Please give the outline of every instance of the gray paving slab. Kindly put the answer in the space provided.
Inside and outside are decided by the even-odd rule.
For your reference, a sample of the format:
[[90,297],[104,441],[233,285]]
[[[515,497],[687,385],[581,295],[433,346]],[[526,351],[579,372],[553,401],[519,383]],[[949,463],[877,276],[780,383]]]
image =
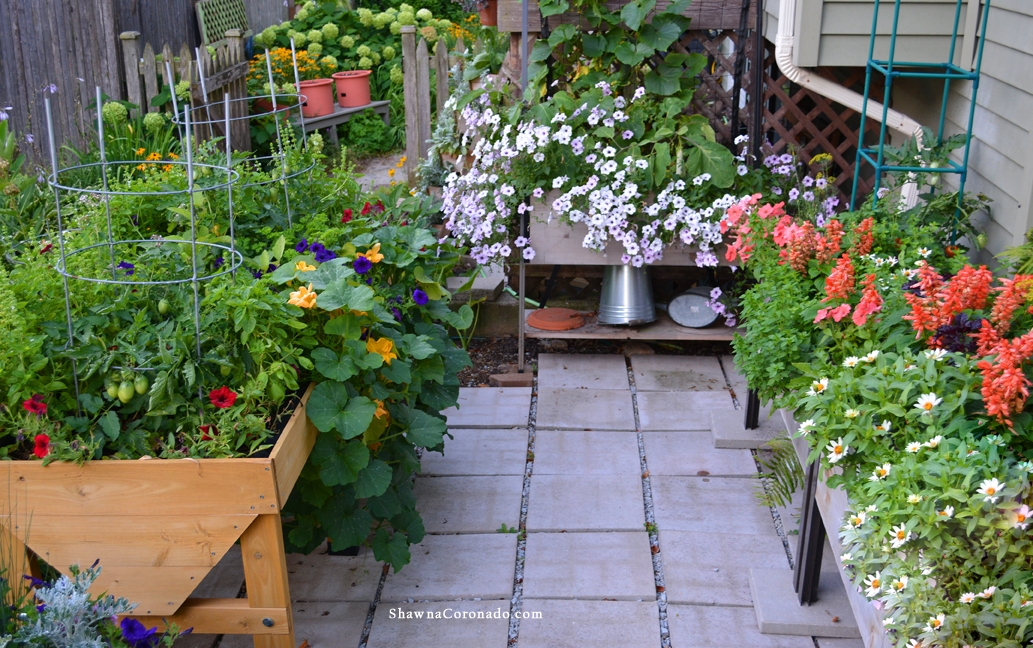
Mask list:
[[527,538],[523,594],[525,598],[554,598],[605,599],[654,601],[656,595],[650,547],[646,531],[636,532],[548,533],[528,533]]
[[776,412],[773,417],[769,416],[770,407],[763,406],[758,419],[758,428],[748,429],[744,426],[744,410],[737,410],[733,411],[721,410],[712,412],[712,421],[713,441],[715,448],[742,449],[758,449],[766,446],[769,441],[776,437],[783,437],[787,435],[786,428],[781,416]]
[[523,484],[523,476],[519,475],[498,476],[421,477],[416,480],[414,488],[418,510],[428,533],[494,533],[503,523],[512,528],[519,524]]
[[531,479],[526,526],[528,531],[636,531],[644,528],[645,521],[641,478],[639,474],[535,475]]
[[620,355],[590,354],[538,354],[538,387],[540,391],[556,389],[587,389],[630,390],[625,358]]
[[816,637],[817,644],[821,648],[865,648],[864,640],[860,638],[840,638]]
[[746,607],[668,605],[668,621],[672,645],[683,648],[815,648],[811,637],[800,637],[760,634],[752,608]]
[[747,380],[735,364],[734,355],[722,355],[719,358],[729,383],[735,391],[738,398],[745,402],[747,389]]
[[[369,609],[369,602],[311,602],[294,604],[293,613],[296,643],[301,644],[305,642],[313,648],[338,648],[357,645],[360,640]],[[224,635],[219,648],[254,648],[255,642],[251,635]]]
[[642,430],[665,431],[712,431],[711,411],[736,412],[730,394],[727,390],[700,392],[639,392],[637,396],[639,419]]
[[362,547],[358,556],[336,556],[327,554],[325,546],[308,555],[289,554],[286,558],[292,600],[302,602],[322,601],[327,602],[368,602],[373,599],[379,583],[382,567],[368,548]]
[[526,466],[527,456],[528,432],[523,429],[450,429],[449,433],[455,438],[445,438],[444,453],[424,451],[421,461],[421,475],[522,475]]
[[394,602],[412,598],[418,600],[454,600],[458,598],[508,599],[512,594],[517,538],[517,534],[505,533],[428,536],[419,544],[411,547],[412,560],[404,569],[387,577],[381,597],[381,601]]
[[659,355],[640,355],[631,357],[632,366],[637,391],[710,391],[726,389],[726,380],[718,358],[714,356]]
[[523,648],[577,648],[610,646],[624,648],[655,648],[659,645],[660,633],[658,608],[655,602],[563,600],[541,600],[524,598],[522,610],[526,612],[541,612],[541,618],[520,620],[519,645]]
[[759,487],[759,480],[736,478],[656,476],[651,478],[651,482],[656,522],[660,529],[688,531],[712,531],[716,529],[726,529],[737,533],[756,534],[773,533],[774,524],[769,510],[759,504],[755,494],[755,488]]
[[533,472],[535,476],[554,474],[595,474],[599,475],[610,474],[640,475],[641,467],[636,432],[604,432],[545,430],[538,430],[536,434]]
[[651,475],[720,476],[750,476],[758,471],[750,451],[741,449],[718,449],[714,447],[712,434],[707,432],[643,432],[647,464]]
[[842,580],[837,570],[823,570],[819,582],[817,601],[807,606],[801,606],[796,598],[793,582],[793,573],[785,570],[750,569],[750,583],[756,620],[761,632],[767,635],[790,635],[850,638],[860,637],[860,633],[853,615],[849,600],[844,589]]
[[634,410],[630,391],[595,389],[562,389],[538,390],[536,424],[538,429],[601,430],[635,430]]
[[689,532],[660,529],[659,536],[668,602],[707,605],[752,606],[749,581],[750,568],[781,568],[791,573],[783,544],[772,528],[770,534],[745,534],[721,532]]
[[501,616],[509,610],[509,601],[453,601],[447,602],[399,603],[379,606],[375,615],[367,648],[505,648],[507,644],[509,621]]
[[526,427],[528,423],[531,392],[531,388],[502,388],[484,387],[482,388],[461,388],[457,407],[447,409],[442,412],[446,417],[450,428],[503,428]]

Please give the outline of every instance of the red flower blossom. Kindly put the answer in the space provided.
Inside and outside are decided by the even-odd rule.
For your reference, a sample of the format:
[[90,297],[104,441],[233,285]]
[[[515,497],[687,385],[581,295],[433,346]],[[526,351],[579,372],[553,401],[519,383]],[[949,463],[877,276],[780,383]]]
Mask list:
[[861,299],[854,311],[852,318],[855,325],[862,326],[867,322],[868,316],[881,310],[883,306],[883,300],[875,287],[876,274],[868,274],[865,280],[864,288]]
[[867,217],[854,230],[854,242],[850,252],[854,255],[860,256],[864,256],[870,253],[874,244],[874,238],[872,232],[874,222],[872,217]]
[[785,215],[784,206],[785,202],[780,202],[774,205],[762,205],[759,209],[757,213],[761,219],[774,218],[778,218]]
[[202,424],[204,425],[199,425],[199,429],[202,433],[202,441],[207,441],[212,439],[217,432],[213,431],[211,424]]
[[223,409],[231,407],[236,402],[237,394],[226,386],[210,391],[209,395],[211,403],[217,408]]
[[1017,275],[1013,278],[1002,280],[1002,287],[994,302],[990,317],[999,333],[1004,334],[1010,327],[1011,320],[1016,310],[1025,305],[1028,294],[1033,286],[1033,275]]
[[816,257],[819,262],[823,264],[828,263],[840,253],[843,234],[843,225],[837,220],[830,220],[825,227],[825,232],[824,236],[819,236],[816,243]]
[[43,396],[40,394],[33,394],[32,398],[23,401],[23,409],[40,417],[47,413],[47,406],[43,401]]
[[347,223],[352,220],[353,212],[351,208],[344,208],[341,223]]
[[41,459],[45,457],[49,454],[50,450],[49,444],[50,440],[49,436],[45,434],[38,434],[34,439],[34,446],[33,453],[36,457]]
[[849,314],[851,307],[849,304],[842,304],[837,307],[832,307],[820,309],[817,313],[814,322],[817,323],[827,318],[832,318],[835,322],[839,322]]
[[855,289],[855,277],[854,270],[850,256],[844,253],[837,262],[835,267],[827,278],[825,283],[826,297],[821,300],[825,302],[836,299],[848,299]]
[[372,206],[370,202],[366,201],[360,213],[362,216],[366,216],[370,214],[372,210]]
[[988,413],[1002,423],[1012,427],[1011,415],[1023,411],[1029,395],[1030,382],[1022,368],[1023,362],[1033,355],[1033,330],[1014,340],[1003,339],[999,336],[989,321],[984,320],[982,329],[978,337],[980,345],[980,354],[987,350],[993,358],[980,361],[977,365],[983,375],[981,392]]

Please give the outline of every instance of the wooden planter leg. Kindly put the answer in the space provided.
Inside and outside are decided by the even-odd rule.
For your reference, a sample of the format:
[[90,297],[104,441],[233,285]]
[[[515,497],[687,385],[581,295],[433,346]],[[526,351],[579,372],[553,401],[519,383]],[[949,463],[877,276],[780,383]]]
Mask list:
[[241,544],[249,608],[276,608],[285,609],[288,628],[287,634],[267,635],[254,635],[255,648],[296,648],[295,639],[280,515],[276,513],[259,515],[241,537]]
[[3,558],[3,568],[8,578],[13,600],[3,602],[8,605],[15,604],[25,596],[29,595],[32,585],[22,576],[29,575],[36,578],[41,578],[41,572],[36,555],[28,549],[18,536],[4,525],[2,532],[0,554]]

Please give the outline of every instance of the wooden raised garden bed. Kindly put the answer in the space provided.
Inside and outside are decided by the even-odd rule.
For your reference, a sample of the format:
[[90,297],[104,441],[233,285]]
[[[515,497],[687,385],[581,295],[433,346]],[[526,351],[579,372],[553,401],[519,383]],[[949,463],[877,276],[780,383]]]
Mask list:
[[[25,548],[64,573],[70,565],[88,566],[99,559],[103,569],[92,590],[125,597],[138,605],[132,615],[149,627],[171,623],[205,634],[253,634],[257,647],[294,648],[295,644],[280,514],[319,434],[306,415],[310,385],[267,458],[99,460],[80,465],[56,462],[44,467],[40,461],[7,461],[8,478],[0,481],[0,497],[9,504],[0,519],[12,557]],[[248,599],[206,599],[188,597],[238,539],[241,544]]]

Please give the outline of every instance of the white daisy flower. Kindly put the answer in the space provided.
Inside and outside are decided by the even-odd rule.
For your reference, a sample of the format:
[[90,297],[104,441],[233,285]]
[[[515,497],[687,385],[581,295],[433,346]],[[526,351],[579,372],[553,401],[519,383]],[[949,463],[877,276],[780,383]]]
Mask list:
[[924,498],[920,495],[914,494],[910,494],[907,499],[907,502],[911,504],[916,504],[920,503]]
[[857,418],[860,414],[859,410],[855,409],[847,409],[843,415],[848,419],[852,419]]
[[886,478],[890,472],[892,467],[891,463],[884,463],[883,465],[875,468],[873,472],[872,476],[869,477],[869,481],[875,482]]
[[891,582],[890,588],[897,592],[903,591],[906,587],[909,580],[909,576],[903,575]]
[[926,258],[931,254],[931,250],[927,248],[923,247],[917,250],[918,255],[924,258]]
[[977,491],[977,493],[985,496],[983,501],[988,501],[995,504],[1000,496],[1000,492],[1007,486],[1003,483],[999,482],[996,478],[984,480]]
[[863,361],[870,363],[875,361],[880,354],[880,350],[873,350],[863,357]]
[[904,544],[909,540],[911,534],[907,530],[904,524],[902,524],[892,528],[890,536],[891,540],[891,546],[894,548],[898,548]]
[[870,598],[874,598],[882,589],[882,581],[880,572],[875,572],[875,573],[866,577],[864,581],[866,588],[865,593]]
[[947,505],[943,510],[937,511],[938,520],[943,520],[950,519],[953,515],[955,510],[953,506]]
[[926,358],[931,359],[935,361],[940,361],[947,355],[947,351],[943,349],[932,349],[928,350],[924,350],[924,354]]
[[915,453],[919,452],[923,445],[919,442],[912,442],[907,444],[906,449],[907,453]]
[[847,527],[858,528],[863,525],[867,518],[865,512],[861,511],[856,513],[852,515],[847,518]]
[[846,563],[853,559],[852,554],[850,553],[843,553],[840,558],[840,559],[842,563]]
[[857,366],[861,359],[855,356],[850,356],[843,361],[843,366],[847,368],[852,368]]
[[943,629],[945,618],[945,613],[941,613],[936,616],[930,618],[924,630],[926,632],[930,633],[937,632]]
[[842,459],[845,455],[849,448],[844,443],[841,436],[836,442],[829,443],[826,448],[829,453],[828,459],[830,463],[835,463]]
[[813,419],[808,419],[799,424],[799,432],[806,436],[809,432],[813,430],[815,425]]
[[961,595],[959,600],[961,603],[968,604],[972,603],[976,597],[976,593],[969,592]]
[[990,599],[993,595],[996,590],[996,586],[991,586],[987,588],[982,592],[977,595],[984,599]]
[[807,393],[808,396],[814,396],[822,393],[826,390],[828,385],[829,379],[824,377],[819,380],[815,382],[813,382],[810,389]]
[[935,393],[930,392],[926,394],[921,395],[915,405],[915,408],[925,412],[930,412],[938,405],[942,402],[942,398],[937,397]]
[[1008,514],[1014,528],[1021,528],[1022,530],[1026,530],[1030,523],[1030,518],[1033,514],[1028,506],[1024,504],[1020,508],[1013,510]]
[[883,420],[881,424],[874,425],[875,431],[882,432],[889,432],[891,429],[891,422],[887,420]]
[[924,446],[933,449],[937,448],[940,443],[941,443],[943,438],[942,435],[938,435],[925,442]]

